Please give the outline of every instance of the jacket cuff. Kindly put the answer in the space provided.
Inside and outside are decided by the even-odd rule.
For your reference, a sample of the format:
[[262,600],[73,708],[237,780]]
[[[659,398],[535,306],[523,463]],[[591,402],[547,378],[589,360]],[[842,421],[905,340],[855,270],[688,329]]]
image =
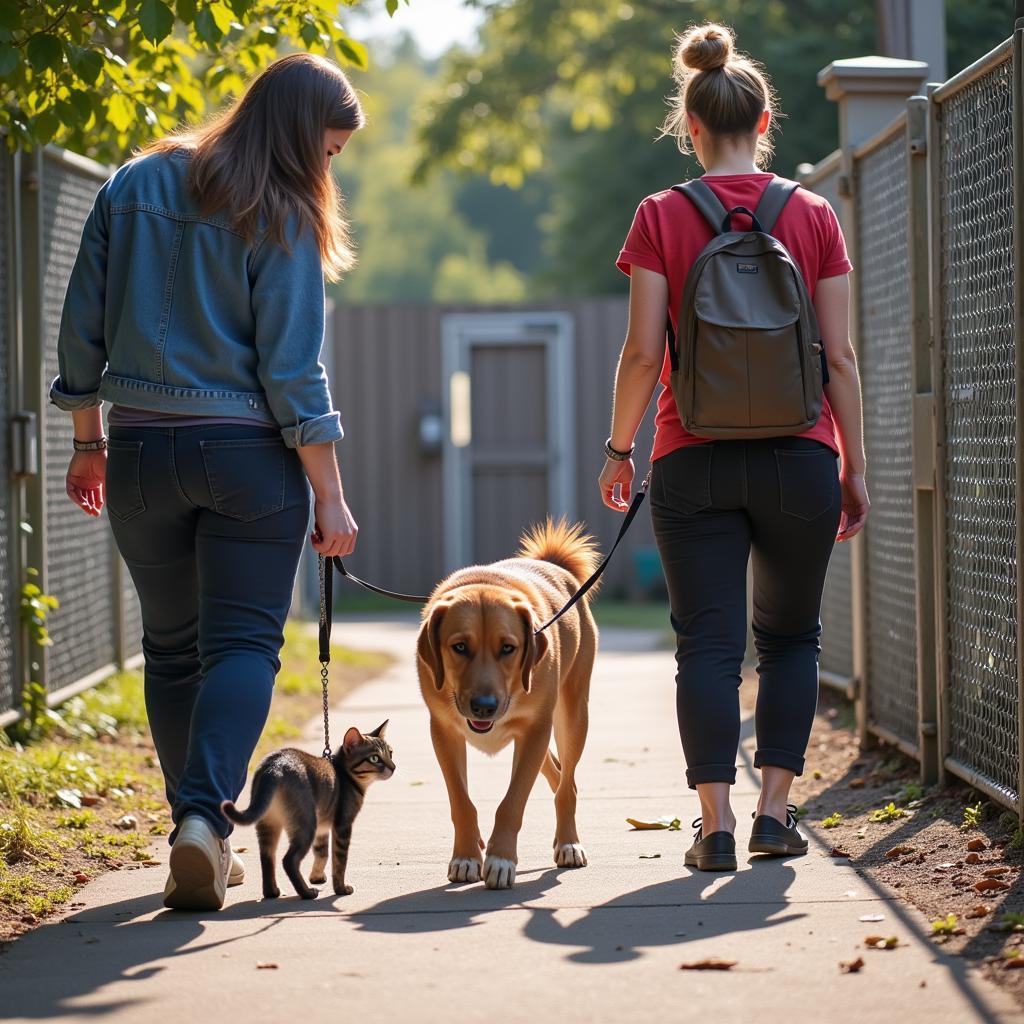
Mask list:
[[73,411],[94,408],[101,405],[102,401],[99,397],[98,390],[86,393],[76,394],[65,391],[61,386],[61,379],[58,375],[52,382],[49,391],[49,400],[59,408],[65,411]]
[[340,419],[340,413],[334,411],[303,422],[297,425],[282,428],[281,434],[286,446],[290,448],[294,448],[317,444],[334,442],[342,439],[344,435]]

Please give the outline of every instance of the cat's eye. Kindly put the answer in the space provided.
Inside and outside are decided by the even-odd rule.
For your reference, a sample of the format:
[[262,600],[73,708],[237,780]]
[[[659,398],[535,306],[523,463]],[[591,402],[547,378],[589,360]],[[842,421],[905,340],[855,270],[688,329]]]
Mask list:
[[369,757],[369,761],[374,764],[380,763],[381,759],[379,755],[374,754]]
[[461,641],[452,645],[452,649],[456,654],[464,655],[468,653],[468,648],[466,643]]
[[514,645],[507,643],[502,645],[501,651],[501,655],[508,655],[514,653],[516,649]]

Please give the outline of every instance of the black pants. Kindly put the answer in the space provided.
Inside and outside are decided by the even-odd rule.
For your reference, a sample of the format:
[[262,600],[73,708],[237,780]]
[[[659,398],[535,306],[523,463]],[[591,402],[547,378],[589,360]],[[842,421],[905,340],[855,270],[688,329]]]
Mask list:
[[242,425],[214,425],[176,428],[114,427],[111,431],[107,476],[107,506],[116,544],[131,573],[141,605],[147,712],[176,828],[186,814],[201,814],[222,837],[232,829],[219,810],[222,800],[235,800],[244,785],[248,765],[268,714],[298,561],[304,544],[309,512],[309,490],[297,453],[285,447],[277,429]]
[[734,783],[740,727],[738,691],[746,641],[748,559],[753,555],[753,626],[760,678],[756,709],[757,767],[772,765],[801,773],[817,700],[821,594],[840,516],[841,502],[836,456],[832,450],[815,440],[795,437],[737,441],[717,441],[678,449],[654,463],[651,486],[651,507],[654,529],[671,600],[671,621],[677,636],[677,714],[690,787],[709,782]]

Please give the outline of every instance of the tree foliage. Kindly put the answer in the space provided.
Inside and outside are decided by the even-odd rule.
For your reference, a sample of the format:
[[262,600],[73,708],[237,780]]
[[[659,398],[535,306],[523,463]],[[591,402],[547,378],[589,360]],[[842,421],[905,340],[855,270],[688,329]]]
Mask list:
[[[263,67],[285,48],[303,48],[360,68],[367,64],[366,48],[348,35],[338,17],[339,0],[81,0],[0,0],[0,130],[6,131],[10,145],[32,146],[53,141],[101,160],[120,160],[131,147],[167,131],[185,119],[194,120],[241,90],[245,76]],[[385,0],[389,11],[396,9],[398,0]],[[348,7],[358,0],[341,0]]]

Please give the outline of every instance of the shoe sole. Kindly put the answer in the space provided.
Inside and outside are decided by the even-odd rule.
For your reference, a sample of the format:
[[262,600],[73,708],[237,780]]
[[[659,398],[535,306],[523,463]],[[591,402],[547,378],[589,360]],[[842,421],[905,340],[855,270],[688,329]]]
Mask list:
[[174,844],[171,849],[169,866],[174,882],[174,890],[164,897],[164,905],[171,909],[205,911],[222,909],[224,901],[224,892],[218,893],[216,868],[204,850],[194,844]]
[[760,853],[778,856],[796,856],[805,855],[808,851],[807,845],[799,846],[791,845],[775,837],[756,837],[752,836],[748,845],[748,851],[752,853]]
[[722,854],[710,854],[699,857],[691,857],[685,854],[684,859],[685,866],[694,867],[702,871],[735,871],[737,867],[737,861],[734,855]]

